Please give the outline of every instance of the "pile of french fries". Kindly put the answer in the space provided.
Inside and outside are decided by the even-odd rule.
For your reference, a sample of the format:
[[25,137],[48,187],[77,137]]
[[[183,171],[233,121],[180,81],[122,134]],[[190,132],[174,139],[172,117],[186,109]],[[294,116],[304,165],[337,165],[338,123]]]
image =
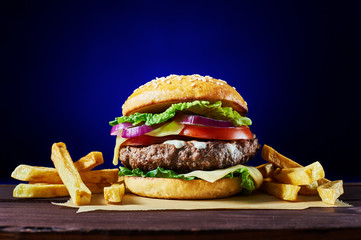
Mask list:
[[51,157],[55,168],[30,166],[28,165],[20,165],[12,172],[11,177],[29,183],[22,183],[17,185],[13,192],[13,196],[19,198],[46,198],[70,196],[74,204],[79,205],[83,205],[90,204],[91,198],[91,194],[100,193],[104,193],[105,200],[109,203],[121,203],[125,190],[124,185],[118,175],[118,169],[111,169],[91,170],[104,162],[102,152],[92,152],[75,162],[73,162],[65,144],[61,142],[52,144]]
[[331,181],[325,178],[325,173],[322,166],[319,162],[315,162],[309,165],[304,167],[292,160],[282,155],[269,146],[264,145],[261,154],[262,158],[268,162],[268,163],[261,165],[257,167],[264,177],[264,180],[260,190],[275,196],[281,199],[289,201],[296,201],[298,194],[305,195],[318,195],[321,197],[322,201],[328,204],[335,204],[335,203],[339,196],[343,194],[343,180]]
[[[125,187],[123,181],[118,175],[118,169],[110,169],[94,170],[92,169],[104,162],[103,157],[101,152],[92,152],[75,162],[73,162],[65,144],[61,142],[52,144],[51,157],[55,168],[20,165],[12,172],[11,176],[15,179],[28,182],[19,184],[15,188],[13,192],[13,196],[19,198],[46,198],[70,196],[75,205],[83,205],[90,204],[92,194],[103,193],[105,201],[112,204],[120,203],[125,193]],[[264,180],[260,190],[284,200],[291,201],[296,201],[298,194],[305,195],[319,195],[323,202],[334,205],[339,196],[343,194],[343,180],[331,181],[325,178],[325,173],[322,166],[319,162],[315,162],[305,167],[290,159],[282,155],[269,146],[263,145],[261,157],[268,162],[256,168],[262,173]]]

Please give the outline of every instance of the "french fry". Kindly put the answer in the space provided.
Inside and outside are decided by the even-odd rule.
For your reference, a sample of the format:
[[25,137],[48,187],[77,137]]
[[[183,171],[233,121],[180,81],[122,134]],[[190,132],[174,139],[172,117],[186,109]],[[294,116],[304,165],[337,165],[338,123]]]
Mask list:
[[293,185],[281,183],[273,182],[271,179],[267,178],[269,179],[264,179],[260,189],[265,192],[278,198],[289,201],[293,201],[297,200],[297,196],[299,189],[300,191],[300,186]]
[[318,180],[324,178],[325,174],[322,165],[317,161],[305,167],[289,168],[282,168],[284,169],[279,168],[275,170],[273,177],[273,179],[277,180],[278,182],[295,185],[306,185]]
[[19,184],[14,188],[13,193],[13,197],[22,198],[45,198],[62,197],[69,196],[68,190],[67,189],[64,184],[38,184],[40,183],[32,184],[25,184],[21,183],[23,184]]
[[124,176],[118,176],[118,180],[115,182],[119,183],[123,183],[124,181]]
[[261,157],[268,162],[271,163],[277,167],[282,168],[294,168],[301,167],[303,166],[294,161],[286,157],[279,153],[271,147],[267,145],[264,145],[261,152]]
[[104,169],[100,170],[96,170],[85,172],[80,172],[80,175],[84,182],[91,183],[114,183],[118,181],[119,175],[119,170],[117,169]]
[[104,163],[103,156],[101,152],[90,152],[90,153],[80,159],[74,163],[75,168],[80,172],[84,171],[89,171],[93,169],[95,167],[103,163]]
[[263,164],[256,167],[261,173],[263,177],[264,178],[268,178],[272,176],[274,172],[274,167],[272,163],[265,163],[267,164]]
[[[59,184],[63,183],[56,169],[47,167],[38,167],[26,165],[20,165],[12,172],[11,176],[17,180],[26,181],[37,183],[48,183]],[[85,172],[81,172],[79,173],[83,182],[90,183],[112,183],[117,182],[118,178],[118,169],[103,169],[101,170],[96,170]]]
[[301,190],[300,188],[299,194],[304,195],[318,195],[318,193],[317,188],[322,185],[331,181],[325,178],[321,178],[323,179],[320,179],[307,185],[301,185]]
[[58,173],[62,181],[68,190],[69,193],[74,204],[79,205],[90,204],[91,194],[90,190],[86,187],[81,178],[79,172],[75,169],[74,164],[70,156],[69,152],[68,152],[64,143],[60,142],[61,143],[53,143],[52,148],[51,158]]
[[62,182],[55,168],[43,167],[38,167],[21,164],[21,165],[17,166],[13,172],[12,171],[11,177],[18,180],[25,181],[41,183],[48,183],[61,184]]
[[318,181],[315,181],[311,183],[306,185],[302,185],[300,186],[301,188],[299,192],[299,194],[304,195],[318,195],[317,187],[319,186]]
[[[21,183],[16,186],[13,191],[13,197],[22,198],[45,198],[62,197],[69,196],[69,192],[64,184],[58,184],[36,183],[31,183],[27,184]],[[101,184],[89,183],[85,185],[90,189],[91,193],[103,193],[104,186],[105,187],[109,186],[109,184]]]
[[[92,194],[96,194],[103,193],[104,187],[108,187],[112,184],[106,183],[84,183],[91,192]],[[53,191],[53,189],[59,188],[63,187],[62,188],[66,189],[66,186],[63,184],[57,184],[41,183],[29,182],[29,184],[27,185],[34,185],[33,188],[35,188],[40,185],[47,185],[49,191]],[[65,196],[69,196],[68,190],[66,190],[68,194]],[[27,186],[29,188],[31,188],[31,186]],[[42,190],[36,190],[40,192]],[[42,195],[46,195],[45,193]],[[41,193],[38,194],[41,195]]]
[[343,186],[343,181],[341,180],[336,180],[338,181],[334,181],[326,183],[318,187],[317,190],[323,202],[327,203],[328,204],[334,205],[338,197],[344,193]]
[[[261,155],[264,160],[271,163],[280,168],[290,168],[303,167],[303,166],[296,162],[284,156],[271,147],[267,145],[264,145],[262,149]],[[317,189],[317,187],[329,181],[329,180],[324,178],[322,179],[317,180],[317,183],[314,182],[306,185],[302,185],[299,194],[306,195],[316,195],[318,194]]]
[[[24,181],[28,181],[48,183],[62,183],[59,177],[55,168],[43,167],[37,167],[21,164],[12,172],[11,177],[20,180]],[[103,163],[103,157],[101,152],[91,152],[74,163],[75,167],[78,171],[88,171],[99,165]],[[88,177],[92,178],[91,176]]]
[[326,183],[331,182],[331,181],[325,178],[324,178],[317,180],[318,186],[320,186]]
[[104,190],[104,197],[107,203],[120,203],[125,193],[125,188],[123,183],[115,183],[108,187],[105,187]]
[[[262,158],[268,162],[273,164],[279,168],[275,170],[272,177],[277,181],[288,184],[299,185],[300,188],[298,193],[302,195],[319,195],[323,201],[329,204],[334,204],[337,198],[343,193],[342,180],[332,182],[324,177],[325,175],[324,171],[320,163],[316,162],[305,167],[290,159],[282,155],[268,145],[264,145],[261,154]],[[267,175],[267,171],[264,169],[266,165],[265,166],[261,165],[259,169],[261,173]],[[266,181],[265,186],[272,184]]]

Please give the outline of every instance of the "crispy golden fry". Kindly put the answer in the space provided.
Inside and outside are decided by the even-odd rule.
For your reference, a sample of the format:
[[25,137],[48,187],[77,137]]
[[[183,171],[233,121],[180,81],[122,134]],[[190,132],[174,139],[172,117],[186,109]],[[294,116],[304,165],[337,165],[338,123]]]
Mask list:
[[125,188],[123,183],[115,183],[108,187],[105,187],[104,190],[104,197],[107,203],[120,203],[125,193]]
[[344,193],[343,186],[343,181],[341,180],[336,180],[338,181],[334,181],[326,183],[318,187],[317,190],[323,202],[333,205],[339,196],[343,194]]
[[274,167],[272,163],[265,163],[267,164],[263,164],[256,167],[261,173],[263,177],[264,178],[268,178],[272,176],[274,172]]
[[124,181],[124,176],[118,176],[118,181],[117,179],[116,183],[123,183]]
[[[93,194],[103,193],[104,187],[108,187],[112,184],[108,183],[84,183],[91,192]],[[66,189],[66,186],[63,184],[55,184],[43,183],[29,182],[29,185],[48,185],[49,189],[51,189],[51,187],[58,188],[62,187]],[[69,193],[66,195],[69,196]]]
[[[17,180],[26,181],[37,183],[48,183],[59,184],[63,183],[56,169],[54,168],[42,167],[38,167],[26,165],[20,165],[12,172],[11,176]],[[118,178],[118,169],[103,169],[101,170],[95,170],[87,172],[80,172],[80,175],[83,181],[87,183],[110,183],[117,182]]]
[[[330,183],[330,180],[324,178],[325,173],[321,165],[317,162],[312,164],[305,167],[294,161],[282,155],[268,145],[264,145],[261,154],[262,158],[268,162],[273,164],[279,168],[273,174],[273,178],[279,182],[297,185],[300,185],[300,189],[298,193],[302,195],[318,195],[324,194],[324,199],[327,194],[332,195],[327,199],[333,199],[332,196],[338,195],[329,190],[323,190],[318,186],[320,186],[326,183]],[[260,170],[262,174],[267,174],[263,168],[262,164]],[[333,200],[330,200],[331,205]]]
[[319,185],[318,186],[318,181],[315,181],[307,185],[302,185],[300,186],[301,188],[299,192],[300,195],[318,195],[317,188]]
[[118,181],[119,174],[118,176],[119,170],[117,169],[104,169],[100,170],[95,170],[87,172],[81,172],[80,175],[84,182],[91,183],[114,183]]
[[267,178],[269,179],[264,179],[264,180],[260,189],[265,192],[278,198],[289,201],[295,201],[297,198],[298,191],[300,190],[300,186],[293,185],[281,183],[273,182],[271,179]]
[[326,183],[331,182],[331,181],[325,178],[324,178],[317,180],[318,186],[320,186]]
[[301,167],[303,166],[294,161],[282,155],[268,145],[264,145],[261,152],[261,157],[268,162],[271,163],[277,167],[282,168],[292,168]]
[[14,188],[13,193],[13,197],[22,198],[45,198],[60,197],[69,196],[68,190],[67,189],[64,184],[41,184],[37,183],[35,184],[19,184]]
[[64,143],[60,142],[61,143],[53,143],[52,148],[51,158],[58,173],[62,181],[68,190],[69,193],[74,204],[79,205],[90,204],[91,197],[91,193],[90,191],[83,182],[78,171],[75,169],[74,164],[70,156],[69,152],[68,152]]
[[317,161],[305,167],[289,168],[280,169],[280,168],[276,169],[272,178],[282,183],[297,185],[306,185],[318,180],[324,178],[325,174],[322,165]]
[[103,156],[101,152],[90,152],[90,153],[80,159],[74,163],[75,168],[80,172],[90,171],[91,170],[95,167],[103,163],[104,163]]
[[[20,180],[24,181],[28,181],[48,183],[62,183],[59,177],[55,168],[43,167],[35,167],[21,164],[12,172],[11,177]],[[74,163],[75,166],[78,171],[88,171],[99,165],[103,163],[103,157],[101,152],[91,152],[85,156]]]
[[41,183],[45,183],[62,184],[62,182],[55,168],[43,167],[38,167],[26,165],[22,164],[23,165],[20,165],[12,172],[11,177],[15,178],[15,179],[23,181],[27,181]]
[[[284,156],[271,147],[267,145],[264,145],[262,149],[261,155],[264,160],[271,163],[280,168],[290,168],[303,167],[302,165]],[[307,185],[301,186],[301,188],[299,192],[299,194],[308,195],[317,195],[317,187],[322,184],[330,181],[324,178],[322,179],[317,180],[317,185],[316,183],[312,183]]]
[[330,180],[323,178],[321,179],[320,179],[307,185],[301,185],[301,190],[300,188],[299,194],[304,195],[318,195],[318,193],[317,188],[322,185],[326,183],[330,182]]
[[[118,184],[124,183],[124,178],[124,176],[119,176],[117,182],[115,183],[120,183]],[[128,187],[124,184],[125,188],[125,193],[128,194],[126,193],[131,193],[131,191],[127,188]]]

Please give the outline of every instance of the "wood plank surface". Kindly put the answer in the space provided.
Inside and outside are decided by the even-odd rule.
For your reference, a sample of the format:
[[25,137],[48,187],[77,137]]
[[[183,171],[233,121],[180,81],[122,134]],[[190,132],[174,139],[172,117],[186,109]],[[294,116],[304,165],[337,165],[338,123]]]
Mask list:
[[361,239],[361,183],[347,183],[345,187],[345,192],[340,199],[354,206],[347,208],[312,208],[304,210],[208,210],[186,211],[153,211],[115,212],[99,211],[77,214],[75,209],[56,206],[50,202],[62,202],[69,198],[37,199],[16,199],[11,196],[14,185],[0,185],[0,237],[10,239],[32,238],[57,239],[62,235],[67,238],[109,239],[121,236],[126,239],[171,239],[180,238],[213,239],[222,237],[266,237],[270,239],[285,239],[291,237],[295,239],[303,239],[307,237],[311,239],[335,239],[346,236],[344,239]]

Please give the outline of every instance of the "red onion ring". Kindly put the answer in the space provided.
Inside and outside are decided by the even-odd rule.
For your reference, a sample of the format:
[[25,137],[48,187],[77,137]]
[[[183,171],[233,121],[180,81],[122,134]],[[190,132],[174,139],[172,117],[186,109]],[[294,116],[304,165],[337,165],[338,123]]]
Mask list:
[[201,116],[195,115],[186,115],[186,117],[179,122],[183,124],[195,125],[199,125],[215,127],[222,127],[226,128],[231,127],[235,127],[235,126],[232,122],[228,121],[221,120],[217,120]]
[[121,123],[116,125],[112,127],[111,131],[111,135],[119,135],[121,131],[121,130],[131,127],[133,124],[129,122],[123,122],[125,123]]
[[123,129],[122,135],[120,135],[124,138],[131,138],[143,135],[153,130],[153,128],[149,126],[145,125],[142,125],[142,126],[127,128]]

